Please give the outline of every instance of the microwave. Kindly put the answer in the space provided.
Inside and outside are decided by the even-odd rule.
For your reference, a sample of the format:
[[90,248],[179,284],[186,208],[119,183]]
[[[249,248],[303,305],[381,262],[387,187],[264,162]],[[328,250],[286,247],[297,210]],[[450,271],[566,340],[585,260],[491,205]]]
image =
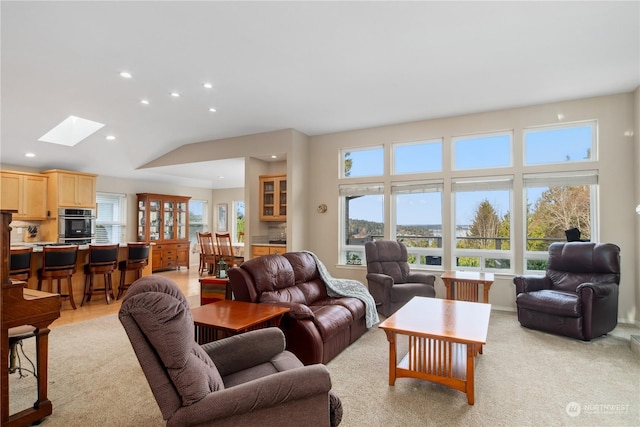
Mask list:
[[81,209],[61,208],[58,212],[58,241],[63,243],[80,244],[92,243],[95,239],[95,227],[96,215],[94,209]]

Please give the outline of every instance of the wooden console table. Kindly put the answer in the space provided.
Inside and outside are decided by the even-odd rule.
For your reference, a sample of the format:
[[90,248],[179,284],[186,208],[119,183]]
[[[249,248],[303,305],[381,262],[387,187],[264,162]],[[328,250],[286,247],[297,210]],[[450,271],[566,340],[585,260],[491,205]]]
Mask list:
[[494,281],[494,277],[493,273],[462,271],[447,271],[441,276],[446,288],[446,299],[476,302],[479,302],[479,285],[483,286],[483,303],[489,303],[489,291],[491,286]]

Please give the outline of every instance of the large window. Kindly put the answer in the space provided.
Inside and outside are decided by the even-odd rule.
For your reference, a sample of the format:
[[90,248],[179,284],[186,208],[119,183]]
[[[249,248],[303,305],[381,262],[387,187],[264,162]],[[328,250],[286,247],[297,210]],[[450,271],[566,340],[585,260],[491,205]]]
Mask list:
[[379,176],[383,174],[384,170],[384,152],[382,147],[375,147],[373,148],[368,148],[348,150],[343,150],[341,154],[342,172],[342,178],[348,177]]
[[487,168],[507,167],[511,165],[511,133],[500,133],[498,134],[490,134],[478,136],[470,136],[453,138],[454,170],[478,169]]
[[96,195],[97,207],[96,230],[96,243],[103,244],[118,244],[126,242],[126,195],[124,194],[98,192]]
[[197,233],[210,231],[208,221],[209,217],[208,208],[208,202],[204,200],[197,200],[191,199],[189,202],[189,238],[191,245],[198,245]]
[[596,136],[596,122],[588,122],[577,124],[550,126],[525,130],[524,134],[525,156],[525,165],[592,161],[595,160]]
[[361,265],[364,258],[364,243],[368,241],[382,239],[384,235],[384,197],[382,184],[371,184],[369,185],[346,185],[340,187],[341,205],[342,212],[344,212],[342,236],[341,264]]
[[477,270],[511,271],[512,265],[511,236],[511,205],[512,177],[497,177],[472,180],[460,180],[454,181],[452,190],[454,194],[455,206],[455,247],[453,251],[455,268]]
[[437,172],[442,171],[442,140],[434,140],[430,141],[426,141],[407,143],[398,143],[393,145],[393,174],[402,174],[432,172]]
[[432,182],[415,182],[393,183],[391,189],[394,208],[394,226],[390,233],[397,239],[406,245],[409,255],[408,263],[418,266],[442,266],[443,231],[442,214],[442,197],[443,185],[442,181]]
[[233,201],[233,209],[234,213],[233,217],[235,220],[232,225],[232,231],[234,244],[244,245],[245,216],[245,205],[244,201]]
[[584,171],[568,173],[531,174],[523,176],[525,197],[526,227],[525,271],[542,271],[546,270],[547,252],[550,243],[566,240],[565,230],[572,228],[578,228],[581,233],[581,239],[588,240],[595,235],[595,205],[597,185],[597,171]]

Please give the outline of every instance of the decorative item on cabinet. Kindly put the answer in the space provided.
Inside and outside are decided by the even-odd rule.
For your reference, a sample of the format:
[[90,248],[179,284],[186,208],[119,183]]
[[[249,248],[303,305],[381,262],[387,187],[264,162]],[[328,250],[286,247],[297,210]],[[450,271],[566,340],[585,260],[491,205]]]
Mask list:
[[189,268],[189,248],[190,250],[188,223],[188,205],[190,197],[147,193],[138,193],[137,235],[139,241],[155,242],[156,244],[152,252],[152,271],[183,267]]
[[259,177],[260,181],[260,220],[265,221],[286,221],[287,213],[287,179],[286,175],[264,175]]

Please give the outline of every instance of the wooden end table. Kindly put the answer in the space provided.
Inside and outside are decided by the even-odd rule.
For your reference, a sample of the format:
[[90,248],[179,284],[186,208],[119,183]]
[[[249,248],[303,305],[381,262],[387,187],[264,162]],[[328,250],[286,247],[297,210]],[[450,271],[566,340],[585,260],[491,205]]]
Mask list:
[[200,285],[200,304],[201,306],[224,299],[231,300],[232,298],[232,292],[229,280],[228,278],[205,277],[199,279]]
[[483,303],[489,303],[489,290],[494,281],[494,277],[493,273],[462,271],[446,271],[441,277],[446,288],[446,299],[466,301],[479,302],[478,298],[480,285],[483,285]]
[[[434,382],[465,392],[470,405],[474,405],[474,378],[475,358],[486,341],[491,307],[490,304],[420,297],[415,297],[378,326],[385,331],[389,345],[389,385],[393,386],[397,377],[417,378]],[[409,336],[408,352],[400,362],[397,361],[398,353],[396,338],[397,334]]]
[[219,339],[251,330],[275,326],[279,326],[283,314],[291,310],[289,308],[231,300],[220,300],[213,303],[191,309],[195,327],[195,338],[199,345]]

